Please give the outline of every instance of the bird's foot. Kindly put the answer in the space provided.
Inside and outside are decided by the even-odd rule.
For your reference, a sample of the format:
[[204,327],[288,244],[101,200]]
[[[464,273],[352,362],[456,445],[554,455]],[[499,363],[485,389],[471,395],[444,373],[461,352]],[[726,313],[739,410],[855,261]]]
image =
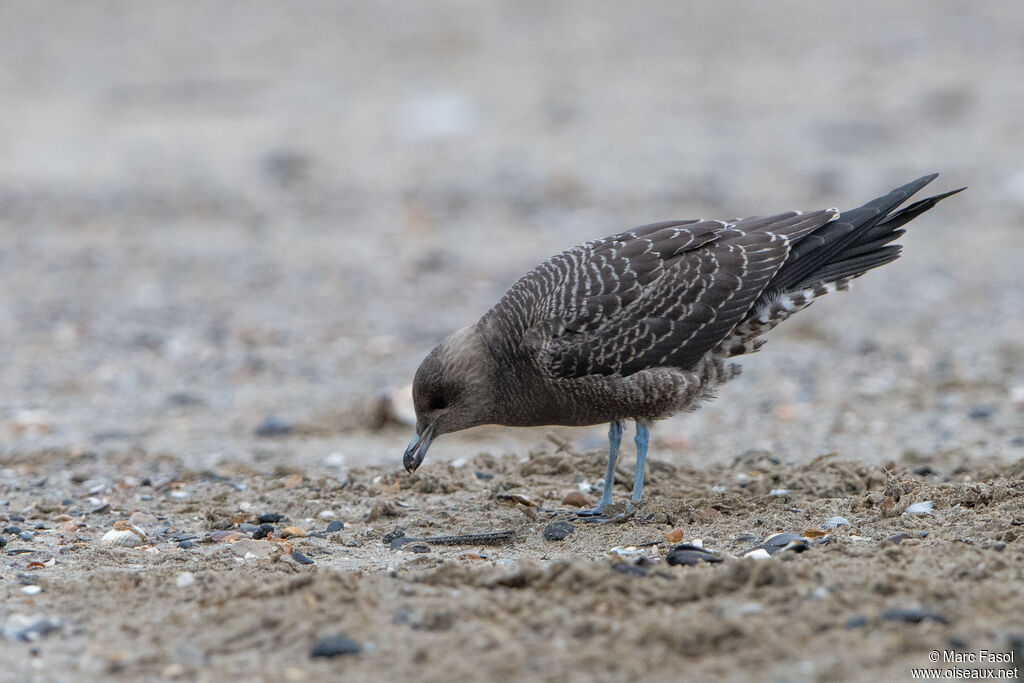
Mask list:
[[593,508],[576,511],[576,515],[580,517],[596,517],[601,516],[603,511],[604,507],[603,505],[598,505]]

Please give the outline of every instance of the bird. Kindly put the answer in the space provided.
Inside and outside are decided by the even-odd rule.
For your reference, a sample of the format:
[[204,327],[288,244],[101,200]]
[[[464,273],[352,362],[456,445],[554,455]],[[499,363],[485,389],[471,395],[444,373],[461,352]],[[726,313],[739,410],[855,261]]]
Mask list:
[[651,423],[697,406],[715,396],[716,388],[740,374],[735,358],[757,351],[765,341],[763,335],[822,296],[848,287],[849,281],[900,257],[901,245],[891,243],[906,231],[901,227],[965,187],[900,206],[939,175],[926,175],[852,210],[795,211],[731,220],[675,220],[649,224],[573,247],[548,259],[518,280],[478,322],[456,331],[431,350],[416,371],[412,387],[417,429],[402,459],[406,471],[416,471],[437,436],[480,425],[533,426],[553,425],[582,426],[608,423],[608,455],[600,503],[580,514],[599,515],[611,504],[615,470],[625,420],[636,421],[636,460],[630,504],[641,503]]

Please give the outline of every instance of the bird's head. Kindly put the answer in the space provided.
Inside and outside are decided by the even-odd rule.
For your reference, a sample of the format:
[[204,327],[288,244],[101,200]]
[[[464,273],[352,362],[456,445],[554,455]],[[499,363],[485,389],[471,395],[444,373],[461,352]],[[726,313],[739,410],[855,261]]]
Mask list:
[[440,435],[491,422],[494,402],[494,363],[475,327],[467,327],[453,334],[431,351],[418,368],[413,383],[413,401],[417,419],[416,433],[405,452],[403,461],[406,470],[412,472],[420,465],[433,440]]

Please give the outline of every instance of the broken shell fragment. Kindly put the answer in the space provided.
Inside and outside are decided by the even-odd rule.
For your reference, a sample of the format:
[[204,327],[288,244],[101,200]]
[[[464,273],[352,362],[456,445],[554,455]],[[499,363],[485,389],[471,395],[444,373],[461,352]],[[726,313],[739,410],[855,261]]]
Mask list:
[[280,538],[303,537],[307,535],[305,531],[299,527],[295,526],[291,526],[281,529],[279,534]]

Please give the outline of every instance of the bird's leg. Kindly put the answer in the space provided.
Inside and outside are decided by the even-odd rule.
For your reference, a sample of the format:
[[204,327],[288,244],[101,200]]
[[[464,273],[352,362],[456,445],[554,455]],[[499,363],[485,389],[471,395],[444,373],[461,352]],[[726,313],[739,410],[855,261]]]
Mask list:
[[636,420],[636,433],[635,440],[637,452],[636,465],[634,475],[631,503],[639,503],[642,497],[646,461],[649,439],[649,422],[645,420]]
[[594,508],[581,511],[577,514],[581,516],[591,516],[600,515],[604,507],[612,503],[612,491],[614,483],[615,469],[623,428],[622,421],[615,420],[610,423],[608,435],[609,441],[609,453],[601,498],[599,504]]

